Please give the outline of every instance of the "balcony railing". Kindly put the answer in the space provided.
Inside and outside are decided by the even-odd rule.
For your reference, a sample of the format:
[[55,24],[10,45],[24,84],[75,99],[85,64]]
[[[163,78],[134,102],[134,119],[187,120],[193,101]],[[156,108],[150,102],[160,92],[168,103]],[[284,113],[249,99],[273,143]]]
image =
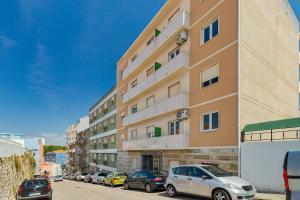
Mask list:
[[162,101],[157,103],[150,107],[139,111],[136,113],[126,116],[123,120],[123,126],[127,126],[147,119],[164,114],[170,112],[174,111],[188,107],[189,99],[187,94],[181,93],[181,94],[174,96]]
[[189,65],[189,58],[187,53],[183,52],[182,53],[171,60],[160,68],[154,73],[147,77],[144,81],[140,83],[135,87],[130,89],[124,94],[123,101],[126,102],[133,98],[134,97],[160,82],[160,81],[164,79],[179,69],[190,66]]
[[147,46],[143,51],[139,53],[136,59],[131,63],[128,66],[124,71],[123,73],[123,77],[124,79],[136,69],[156,50],[164,43],[176,33],[182,29],[184,28],[188,28],[189,26],[189,14],[185,11],[183,11],[177,15],[165,28],[165,29],[161,31],[161,32],[150,45]]
[[126,150],[131,150],[150,149],[177,149],[184,148],[188,147],[189,139],[189,135],[187,134],[178,134],[176,135],[170,135],[158,137],[141,139],[135,140],[125,141],[123,144],[123,149]]

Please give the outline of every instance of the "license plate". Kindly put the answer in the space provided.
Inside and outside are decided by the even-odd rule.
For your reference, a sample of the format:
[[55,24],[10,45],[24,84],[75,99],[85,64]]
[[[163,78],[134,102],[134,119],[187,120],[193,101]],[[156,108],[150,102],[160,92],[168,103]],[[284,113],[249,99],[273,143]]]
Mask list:
[[41,195],[41,193],[30,193],[29,196],[36,196]]

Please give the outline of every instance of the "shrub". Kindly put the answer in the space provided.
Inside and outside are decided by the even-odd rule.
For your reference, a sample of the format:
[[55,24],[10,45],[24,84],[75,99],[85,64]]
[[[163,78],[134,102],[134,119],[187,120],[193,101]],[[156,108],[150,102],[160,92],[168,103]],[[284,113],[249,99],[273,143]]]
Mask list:
[[15,155],[14,158],[13,156],[16,171],[18,173],[21,171],[22,167],[21,162],[19,157]]

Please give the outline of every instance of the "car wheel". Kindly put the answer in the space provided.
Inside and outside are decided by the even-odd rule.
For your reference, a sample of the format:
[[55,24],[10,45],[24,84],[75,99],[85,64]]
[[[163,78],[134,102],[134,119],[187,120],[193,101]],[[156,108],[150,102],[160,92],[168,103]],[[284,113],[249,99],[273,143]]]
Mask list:
[[168,185],[166,189],[167,191],[167,195],[172,198],[173,197],[175,197],[177,193],[177,192],[174,186],[172,185]]
[[148,183],[147,185],[146,183],[145,190],[147,193],[151,193],[153,190],[152,186],[150,186],[152,185]]
[[124,189],[126,190],[130,189],[129,186],[128,182],[125,182],[124,185]]
[[114,187],[114,185],[112,181],[110,184],[111,187]]
[[228,194],[225,190],[221,189],[217,189],[213,192],[213,196],[212,199],[215,200],[231,200],[230,196]]

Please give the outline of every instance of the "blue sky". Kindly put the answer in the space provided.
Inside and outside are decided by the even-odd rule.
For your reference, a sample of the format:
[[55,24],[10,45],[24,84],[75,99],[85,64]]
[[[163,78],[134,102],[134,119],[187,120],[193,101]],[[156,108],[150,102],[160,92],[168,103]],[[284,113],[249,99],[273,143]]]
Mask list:
[[[88,113],[88,108],[100,98],[103,93],[115,83],[116,63],[121,56],[160,8],[166,0],[85,0],[13,0],[1,2],[0,11],[0,132],[13,132],[22,133],[26,136],[43,136],[47,138],[49,143],[63,143],[65,136],[65,130],[67,126]],[[290,0],[291,3],[300,19],[300,0]]]

